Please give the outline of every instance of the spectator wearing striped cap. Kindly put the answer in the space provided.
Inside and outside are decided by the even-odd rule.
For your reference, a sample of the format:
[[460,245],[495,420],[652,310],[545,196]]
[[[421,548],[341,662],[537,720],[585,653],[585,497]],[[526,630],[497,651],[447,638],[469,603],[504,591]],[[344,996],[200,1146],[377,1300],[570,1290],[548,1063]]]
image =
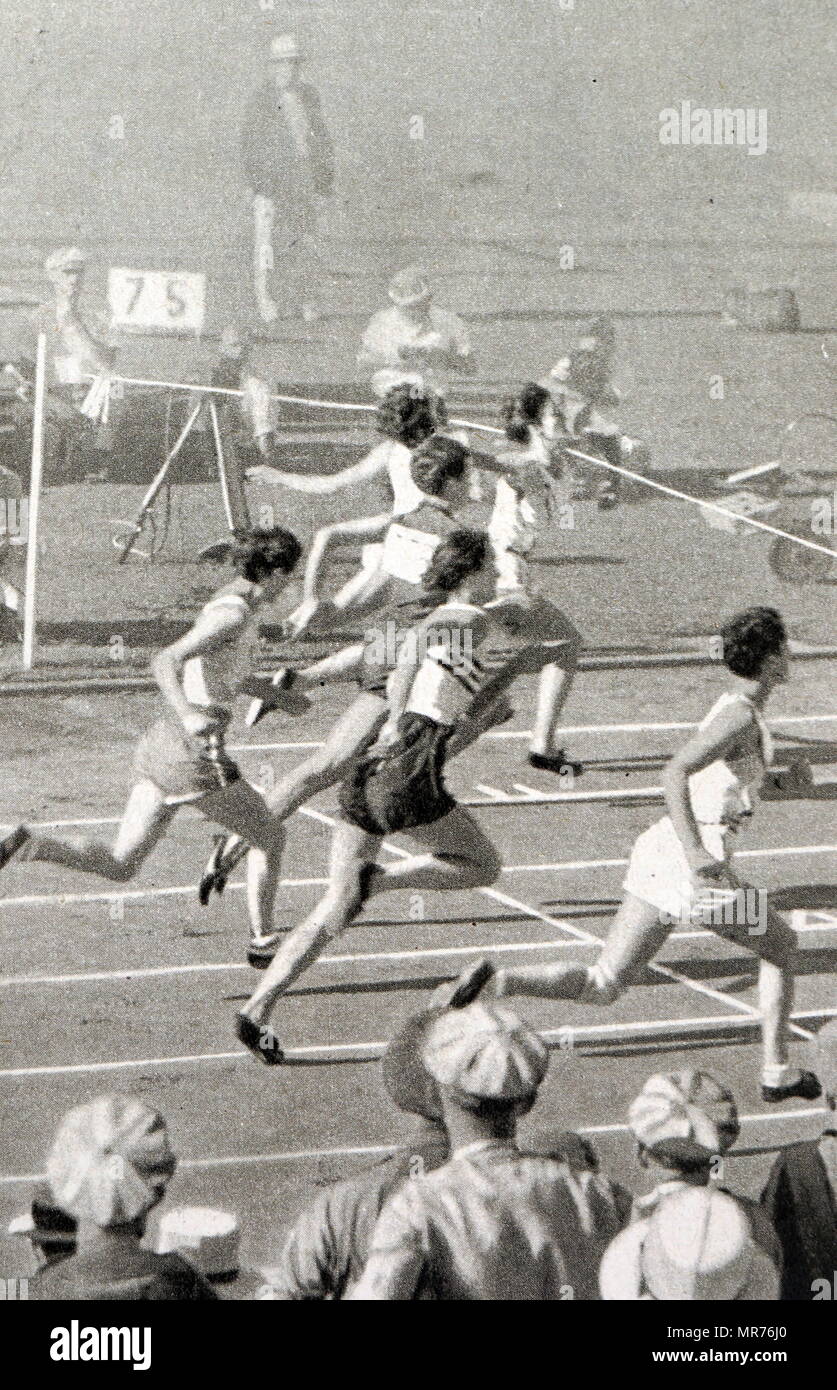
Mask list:
[[50,1301],[83,1300],[158,1301],[214,1299],[217,1295],[204,1278],[178,1254],[157,1254],[141,1246],[149,1212],[162,1200],[176,1165],[163,1117],[133,1097],[105,1095],[69,1111],[61,1123],[47,1161],[47,1176],[54,1203],[77,1222],[75,1253],[40,1270],[30,1284],[30,1297]]
[[633,1219],[649,1216],[663,1197],[687,1187],[706,1185],[712,1175],[714,1163],[733,1146],[739,1131],[737,1108],[731,1092],[709,1073],[697,1070],[685,1070],[668,1074],[653,1074],[629,1107],[629,1127],[637,1143],[639,1161],[643,1167],[659,1172],[662,1180],[649,1194],[635,1201]]
[[833,1298],[835,1273],[837,1269],[837,1019],[827,1024],[817,1035],[815,1048],[827,1106],[825,1124],[821,1137],[788,1146],[780,1151],[773,1165],[761,1200],[763,1209],[775,1227],[783,1252],[782,1300],[787,1301],[810,1301]]
[[650,1216],[633,1224],[615,1238],[603,1257],[600,1274],[601,1296],[607,1301],[644,1300],[667,1301],[777,1301],[780,1282],[774,1231],[756,1207],[746,1210],[740,1202],[721,1190],[705,1188],[687,1188],[664,1197]]
[[478,1002],[444,1012],[428,1031],[422,1053],[426,1069],[437,1081],[452,1158],[436,1171],[406,1183],[384,1207],[374,1233],[369,1263],[351,1296],[354,1300],[407,1301],[422,1297],[446,1300],[532,1301],[597,1298],[597,1271],[604,1249],[618,1226],[611,1207],[605,1210],[590,1201],[583,1180],[565,1164],[521,1152],[515,1139],[517,1121],[531,1109],[547,1069],[548,1052],[538,1035],[510,1011]]

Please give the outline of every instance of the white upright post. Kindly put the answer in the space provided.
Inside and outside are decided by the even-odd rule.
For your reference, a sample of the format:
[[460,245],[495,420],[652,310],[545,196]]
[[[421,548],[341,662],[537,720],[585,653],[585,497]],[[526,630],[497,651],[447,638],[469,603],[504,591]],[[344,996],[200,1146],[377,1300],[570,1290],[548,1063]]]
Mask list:
[[31,670],[33,665],[35,638],[36,586],[38,549],[38,523],[44,452],[44,418],[46,363],[46,335],[42,332],[38,337],[37,348],[33,424],[31,475],[29,493],[25,587],[24,602],[24,621],[22,662],[24,670]]

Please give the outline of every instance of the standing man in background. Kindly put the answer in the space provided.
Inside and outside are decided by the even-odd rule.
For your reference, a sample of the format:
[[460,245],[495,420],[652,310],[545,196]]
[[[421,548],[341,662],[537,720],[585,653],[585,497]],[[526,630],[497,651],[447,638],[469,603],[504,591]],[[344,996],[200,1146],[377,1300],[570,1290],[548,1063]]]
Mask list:
[[310,323],[320,316],[312,282],[321,274],[316,246],[320,199],[332,195],[334,180],[334,157],[332,143],[321,113],[320,98],[314,87],[298,78],[302,57],[296,38],[286,34],[271,41],[269,78],[255,93],[246,112],[242,142],[245,173],[252,198],[254,222],[254,287],[260,318],[268,325],[276,321],[280,310],[271,291],[271,271],[281,276],[282,292],[294,310]]

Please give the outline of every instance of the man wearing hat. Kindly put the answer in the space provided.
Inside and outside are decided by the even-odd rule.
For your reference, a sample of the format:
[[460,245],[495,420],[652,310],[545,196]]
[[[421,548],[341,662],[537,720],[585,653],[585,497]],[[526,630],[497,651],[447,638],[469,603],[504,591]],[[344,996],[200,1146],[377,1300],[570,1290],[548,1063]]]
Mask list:
[[[67,473],[74,478],[102,472],[103,451],[112,447],[112,430],[107,417],[114,412],[100,386],[112,370],[116,352],[116,342],[109,314],[81,308],[88,257],[77,247],[60,247],[48,256],[43,266],[53,294],[32,313],[26,325],[27,340],[8,368],[19,379],[28,408],[31,404],[31,390],[35,375],[34,343],[39,333],[46,335],[46,441],[51,468],[50,482]],[[70,452],[80,454],[80,460],[69,469]]]
[[821,1077],[827,1108],[824,1129],[819,1139],[797,1143],[780,1150],[774,1162],[761,1200],[763,1209],[775,1227],[783,1252],[782,1301],[813,1301],[816,1296],[833,1299],[835,1274],[837,1270],[837,1022],[835,1018],[822,1029],[816,1037],[817,1073]]
[[774,1234],[757,1208],[748,1213],[740,1202],[718,1188],[687,1188],[664,1198],[650,1216],[629,1226],[615,1238],[603,1257],[600,1274],[601,1297],[608,1301],[777,1301],[780,1283]]
[[391,307],[376,312],[367,325],[357,359],[359,367],[372,373],[371,384],[376,395],[382,398],[391,387],[405,380],[446,394],[449,372],[472,372],[474,365],[468,333],[464,322],[456,315],[433,304],[431,290],[426,273],[418,267],[410,267],[394,274],[388,289]]
[[269,77],[252,98],[245,117],[242,142],[244,170],[252,198],[254,221],[254,287],[260,316],[265,324],[274,323],[280,308],[270,291],[273,272],[292,306],[308,322],[318,317],[313,281],[318,274],[316,244],[320,200],[332,194],[334,181],[334,156],[330,136],[322,116],[319,95],[314,87],[298,78],[303,55],[294,35],[282,35],[271,40]]
[[176,1165],[163,1118],[140,1101],[127,1096],[103,1095],[68,1112],[60,1126],[47,1161],[47,1175],[54,1204],[77,1222],[75,1253],[40,1270],[30,1283],[30,1297],[42,1300],[147,1300],[158,1301],[216,1299],[216,1294],[204,1278],[178,1254],[150,1252],[141,1245],[149,1212],[162,1200]]
[[452,1158],[437,1170],[406,1183],[385,1205],[375,1229],[369,1263],[351,1296],[354,1300],[407,1301],[424,1296],[447,1300],[531,1301],[598,1298],[597,1275],[602,1253],[620,1225],[612,1209],[590,1199],[593,1174],[522,1152],[515,1141],[517,1121],[531,1109],[547,1069],[549,1055],[540,1037],[510,1011],[477,1002],[443,1012],[429,1028],[422,1047],[424,1065],[437,1082]]
[[338,1300],[346,1298],[356,1284],[367,1261],[377,1220],[388,1198],[408,1180],[436,1169],[448,1159],[449,1150],[437,1084],[424,1065],[421,1053],[429,1029],[444,1010],[442,1002],[435,1002],[445,989],[431,997],[429,1008],[411,1016],[387,1048],[383,1058],[383,1082],[391,1100],[401,1112],[421,1119],[410,1138],[375,1166],[326,1188],[300,1213],[287,1238],[278,1267],[268,1273],[260,1298],[266,1301]]
[[649,1194],[635,1201],[633,1219],[650,1215],[662,1197],[686,1187],[709,1184],[713,1160],[721,1157],[732,1147],[739,1133],[738,1113],[733,1094],[711,1074],[695,1069],[666,1074],[653,1074],[629,1107],[629,1128],[636,1142],[639,1161],[642,1166],[658,1173],[662,1180]]

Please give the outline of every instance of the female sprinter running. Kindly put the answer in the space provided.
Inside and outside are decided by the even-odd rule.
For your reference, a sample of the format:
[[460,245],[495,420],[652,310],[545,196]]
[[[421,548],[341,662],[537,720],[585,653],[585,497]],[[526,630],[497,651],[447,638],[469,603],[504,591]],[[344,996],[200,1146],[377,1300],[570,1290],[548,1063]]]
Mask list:
[[[422,500],[410,474],[410,463],[415,449],[438,430],[443,430],[448,421],[442,397],[404,383],[391,387],[377,409],[376,428],[383,438],[360,462],[329,475],[290,473],[265,464],[249,470],[248,478],[312,495],[328,495],[374,482],[380,493],[381,511],[373,516],[354,519],[321,528],[314,537],[306,564],[302,602],[286,621],[287,631],[297,637],[314,626],[318,628],[332,624],[348,610],[362,613],[375,605],[378,586],[376,578],[382,547],[380,543],[393,517],[412,511]],[[327,555],[338,545],[363,543],[361,567],[330,600],[320,597],[320,577]],[[298,692],[339,676],[342,668],[331,658],[310,668],[304,679],[295,679]]]
[[[470,457],[463,445],[447,437],[434,434],[412,454],[411,477],[421,504],[390,524],[380,565],[387,587],[379,589],[379,604],[385,595],[388,603],[375,617],[375,626],[367,635],[369,640],[345,649],[352,656],[351,677],[357,681],[359,691],[330,730],[325,743],[264,794],[269,808],[281,823],[314,795],[341,780],[350,761],[374,742],[387,716],[386,686],[398,655],[393,639],[407,630],[434,608],[440,599],[427,586],[424,572],[436,547],[449,532],[458,528],[456,513],[467,502]],[[242,838],[219,837],[201,878],[197,897],[205,905],[213,889],[221,893],[233,868],[247,848]],[[418,560],[419,572],[411,570]],[[291,687],[289,699],[297,692]]]
[[539,672],[538,698],[529,763],[534,767],[559,773],[571,770],[577,775],[581,765],[568,763],[563,749],[558,744],[559,719],[576,673],[582,638],[568,618],[550,601],[533,591],[528,557],[534,547],[540,531],[554,519],[556,470],[551,452],[557,435],[555,407],[548,389],[531,382],[503,405],[503,421],[506,437],[515,448],[499,453],[497,463],[503,472],[496,482],[494,505],[488,528],[494,550],[498,573],[497,598],[486,610],[514,640],[521,653],[520,671]]
[[[474,654],[491,626],[481,605],[491,595],[496,578],[491,548],[484,534],[459,529],[448,534],[433,554],[425,583],[444,600],[407,634],[387,690],[388,717],[376,747],[350,765],[340,791],[340,816],[333,836],[329,888],[313,912],[283,941],[262,983],[236,1018],[237,1037],[267,1065],[282,1062],[281,1043],[267,1023],[278,999],[352,921],[372,894],[394,890],[461,890],[493,883],[501,868],[497,852],[473,817],[453,800],[443,783],[442,771],[451,735],[481,713],[483,672]],[[384,866],[376,862],[384,835],[403,830],[420,841],[424,851]],[[482,972],[457,983],[455,1002],[461,1006],[482,982]]]
[[260,793],[243,776],[224,748],[224,734],[232,716],[232,704],[239,689],[255,694],[264,683],[252,676],[251,649],[256,643],[256,613],[279,596],[302,553],[298,540],[289,532],[278,528],[242,534],[232,549],[232,561],[237,575],[204,606],[189,632],[155,656],[151,667],[167,708],[140,739],[134,765],[136,776],[112,849],[93,839],[70,841],[40,835],[20,825],[0,843],[0,869],[15,856],[59,864],[117,882],[129,882],[168,828],[179,806],[191,804],[210,820],[242,836],[248,843],[247,894],[251,931],[249,963],[263,966],[277,944],[271,922],[281,847],[281,830]]
[[[492,970],[497,995],[521,994],[606,1005],[615,1001],[660,949],[676,922],[701,922],[717,934],[740,944],[760,957],[759,987],[763,1040],[762,1096],[774,1103],[792,1097],[816,1099],[821,1089],[815,1074],[793,1068],[788,1059],[788,1026],[793,1001],[796,940],[793,931],[767,902],[765,892],[753,890],[736,874],[730,840],[752,814],[752,791],[760,785],[772,757],[772,742],[762,714],[773,689],[788,679],[787,637],[780,615],[772,608],[755,607],[736,614],[722,629],[723,660],[733,679],[683,748],[670,760],[663,778],[668,813],[640,835],[634,844],[624,882],[622,903],[596,963],[590,967],[568,963]],[[751,909],[754,900],[759,906],[758,918]]]

